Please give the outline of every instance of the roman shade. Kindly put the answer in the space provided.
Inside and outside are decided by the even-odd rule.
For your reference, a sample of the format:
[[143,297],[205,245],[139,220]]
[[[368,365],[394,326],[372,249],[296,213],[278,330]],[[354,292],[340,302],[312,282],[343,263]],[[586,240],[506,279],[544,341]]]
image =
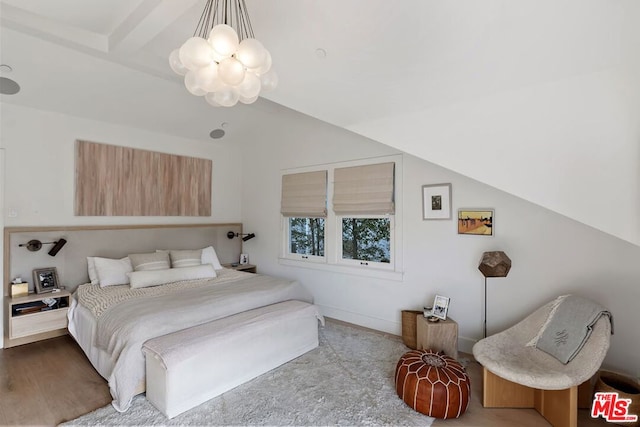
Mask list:
[[373,214],[378,215],[391,214],[395,213],[394,198],[394,162],[385,163],[334,169],[334,184],[333,209],[336,214],[342,215],[346,214],[355,215]]
[[282,215],[289,217],[326,217],[327,213],[326,207],[327,191],[327,170],[292,174],[282,175],[282,187],[281,210]]

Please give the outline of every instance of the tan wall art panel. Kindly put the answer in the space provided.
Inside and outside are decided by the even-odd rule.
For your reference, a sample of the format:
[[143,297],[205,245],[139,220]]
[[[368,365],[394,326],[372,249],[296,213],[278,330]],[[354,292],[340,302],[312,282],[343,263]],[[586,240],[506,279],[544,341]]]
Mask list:
[[80,216],[211,216],[212,160],[167,154],[118,146],[81,141],[76,141],[75,215]]

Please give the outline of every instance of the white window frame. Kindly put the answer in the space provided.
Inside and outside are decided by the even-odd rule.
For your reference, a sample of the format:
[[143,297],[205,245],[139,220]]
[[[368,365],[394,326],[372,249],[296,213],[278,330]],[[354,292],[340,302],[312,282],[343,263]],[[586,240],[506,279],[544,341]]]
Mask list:
[[[370,268],[388,270],[394,270],[395,252],[395,215],[336,215],[336,232],[337,254],[337,263],[362,268]],[[390,262],[387,263],[350,259],[343,259],[343,243],[342,220],[345,218],[378,219],[387,218],[389,219],[390,229]]]
[[[293,169],[282,170],[281,175],[322,170],[327,170],[328,174],[327,205],[327,216],[325,220],[325,257],[289,253],[289,217],[281,216],[281,237],[279,264],[349,274],[399,281],[403,281],[403,155],[399,155],[385,156],[338,163],[325,164]],[[336,215],[333,211],[332,198],[333,200],[334,170],[340,168],[390,162],[395,162],[395,183],[394,187],[395,215]],[[391,228],[390,263],[368,262],[367,266],[353,260],[342,260],[342,232],[341,221],[343,217],[361,217],[366,218],[389,217]]]
[[322,263],[326,263],[327,249],[326,242],[327,244],[327,218],[324,218],[325,222],[324,251],[324,256],[313,255],[309,254],[304,254],[292,253],[290,250],[290,231],[289,222],[290,218],[316,218],[314,217],[301,217],[303,216],[293,217],[283,216],[284,240],[283,239],[284,251],[283,257],[287,259],[309,262]]

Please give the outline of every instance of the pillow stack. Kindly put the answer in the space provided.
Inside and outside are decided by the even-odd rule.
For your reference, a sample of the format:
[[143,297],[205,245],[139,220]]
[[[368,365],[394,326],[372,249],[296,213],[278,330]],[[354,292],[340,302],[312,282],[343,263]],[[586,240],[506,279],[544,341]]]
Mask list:
[[179,281],[212,278],[216,277],[216,271],[223,268],[218,259],[214,248],[210,246],[204,249],[194,250],[159,250],[155,252],[131,254],[121,259],[115,259],[96,257],[87,257],[89,277],[92,285],[98,284],[102,287],[128,284],[133,288],[156,286]]
[[208,264],[202,261],[202,250],[170,250],[169,255],[172,268],[177,268],[190,267]]
[[149,253],[130,254],[129,257],[134,271],[148,271],[165,270],[171,268],[169,254],[165,252],[155,252]]
[[133,268],[128,256],[121,259],[114,259],[95,257],[87,257],[89,276],[92,284],[98,284],[102,287],[125,284],[129,284],[129,280],[127,273],[132,272]]

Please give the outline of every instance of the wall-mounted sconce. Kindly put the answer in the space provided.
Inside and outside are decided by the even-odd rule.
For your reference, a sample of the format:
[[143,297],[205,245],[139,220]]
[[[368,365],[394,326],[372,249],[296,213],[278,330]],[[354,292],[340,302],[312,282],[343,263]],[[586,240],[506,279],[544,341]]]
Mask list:
[[231,231],[230,230],[227,234],[227,236],[229,239],[233,239],[234,237],[238,237],[243,236],[242,239],[243,241],[247,241],[255,237],[255,234],[253,233],[244,234],[238,233]]
[[19,244],[19,247],[26,247],[30,251],[34,252],[40,250],[44,244],[55,244],[48,253],[51,256],[56,256],[57,254],[68,241],[61,237],[58,241],[48,242],[42,242],[38,240],[31,240],[24,244]]

